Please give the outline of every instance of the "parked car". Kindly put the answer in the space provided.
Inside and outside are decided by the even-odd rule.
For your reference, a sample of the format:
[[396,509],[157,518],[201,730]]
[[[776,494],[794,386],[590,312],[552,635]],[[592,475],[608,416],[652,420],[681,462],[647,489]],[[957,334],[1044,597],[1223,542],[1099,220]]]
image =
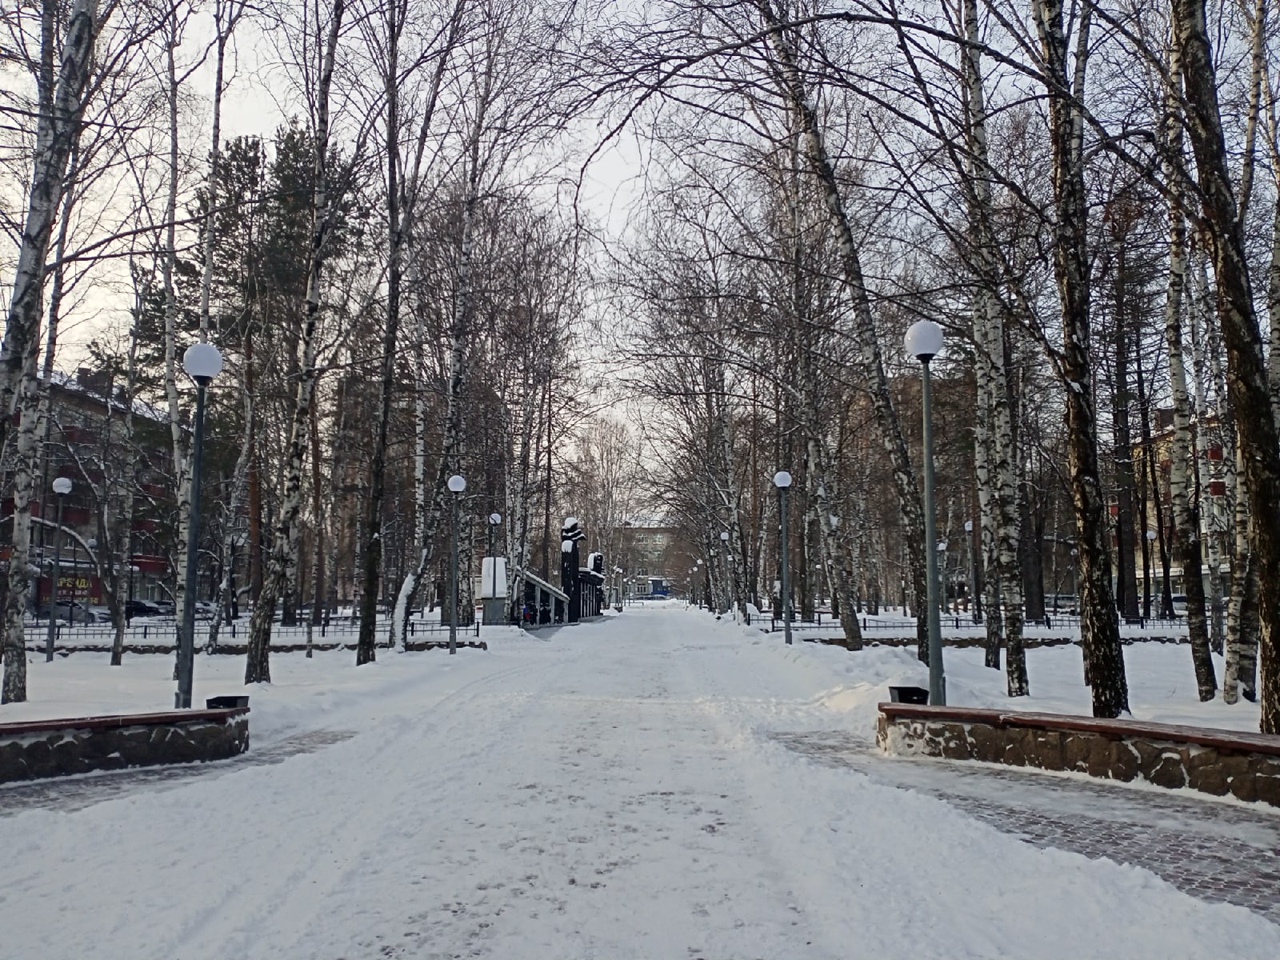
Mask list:
[[[56,619],[66,621],[70,623],[90,623],[99,622],[99,618],[96,612],[84,604],[78,601],[59,601],[56,606]],[[50,615],[50,604],[45,604],[37,609],[37,618],[47,619]]]
[[1171,598],[1173,611],[1175,617],[1185,617],[1187,614],[1187,599],[1185,594],[1173,594]]
[[131,619],[137,617],[152,617],[161,615],[161,611],[158,605],[151,601],[134,599],[127,601],[125,607],[126,617]]
[[176,608],[174,602],[169,600],[155,600],[150,602],[153,606],[157,608],[158,615],[172,617],[176,615]]
[[211,601],[199,600],[195,602],[195,614],[198,619],[213,619],[216,609],[216,604]]

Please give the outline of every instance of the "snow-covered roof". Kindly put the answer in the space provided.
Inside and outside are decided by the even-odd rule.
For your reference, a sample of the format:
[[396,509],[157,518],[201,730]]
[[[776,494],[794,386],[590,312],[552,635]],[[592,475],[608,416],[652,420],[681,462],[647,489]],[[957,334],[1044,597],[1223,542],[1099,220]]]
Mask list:
[[[112,410],[124,411],[124,406],[118,397],[109,396],[88,387],[75,375],[69,375],[56,370],[51,373],[50,384],[71,393],[75,393],[97,402]],[[160,409],[135,397],[132,406],[134,414],[159,423],[165,422],[168,418]]]

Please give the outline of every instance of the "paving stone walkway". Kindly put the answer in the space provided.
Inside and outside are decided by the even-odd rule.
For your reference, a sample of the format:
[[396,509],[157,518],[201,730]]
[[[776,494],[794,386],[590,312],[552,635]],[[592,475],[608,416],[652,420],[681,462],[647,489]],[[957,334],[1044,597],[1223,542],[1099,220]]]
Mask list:
[[1192,896],[1211,902],[1224,902],[1243,906],[1280,925],[1280,812],[1148,787],[969,763],[885,757],[866,741],[844,733],[777,734],[784,745],[821,762],[857,770],[878,782],[939,797],[977,819],[1034,845],[1061,849],[1145,868]]

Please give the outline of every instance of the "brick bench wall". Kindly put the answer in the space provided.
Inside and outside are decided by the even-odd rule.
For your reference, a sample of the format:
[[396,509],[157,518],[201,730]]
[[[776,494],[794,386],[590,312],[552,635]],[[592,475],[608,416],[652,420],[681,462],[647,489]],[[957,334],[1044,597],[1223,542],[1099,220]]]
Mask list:
[[241,708],[173,711],[158,713],[51,720],[0,724],[0,783],[132,767],[209,761],[230,758],[249,749],[248,707]]
[[895,755],[937,757],[955,760],[972,760],[1048,770],[1081,772],[1096,777],[1128,781],[1141,780],[1166,788],[1188,788],[1211,794],[1280,806],[1280,737],[1128,720],[1108,720],[1060,715],[1009,712],[981,709],[880,703],[877,741],[882,750]]

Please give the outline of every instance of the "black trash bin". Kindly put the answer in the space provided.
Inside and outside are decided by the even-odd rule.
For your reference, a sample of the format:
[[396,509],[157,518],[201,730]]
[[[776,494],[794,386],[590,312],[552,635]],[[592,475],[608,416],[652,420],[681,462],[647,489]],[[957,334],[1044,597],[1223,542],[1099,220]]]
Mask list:
[[229,709],[248,708],[249,704],[249,695],[230,695],[228,696],[217,696],[206,699],[206,709]]
[[927,689],[915,686],[890,686],[889,690],[891,702],[898,703],[927,705],[930,693]]

